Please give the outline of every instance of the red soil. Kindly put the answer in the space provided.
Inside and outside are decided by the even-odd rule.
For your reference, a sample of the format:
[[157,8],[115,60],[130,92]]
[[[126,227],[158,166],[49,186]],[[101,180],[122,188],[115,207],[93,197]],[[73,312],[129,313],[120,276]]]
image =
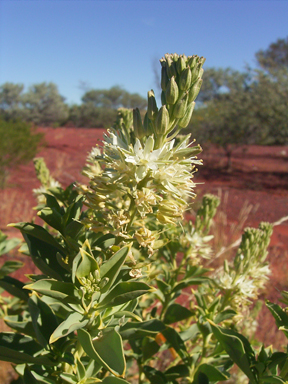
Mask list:
[[[219,216],[219,220],[227,217],[227,230],[238,221],[239,213],[245,202],[259,208],[251,212],[245,224],[251,226],[258,226],[260,221],[276,222],[281,218],[288,215],[288,147],[268,147],[250,146],[248,147],[240,147],[234,151],[232,158],[232,172],[226,172],[222,169],[226,161],[225,155],[221,150],[214,148],[207,148],[203,153],[204,165],[199,170],[195,177],[195,182],[199,183],[196,190],[200,196],[207,192],[216,194],[221,193],[226,199],[224,216]],[[39,128],[40,131],[44,132],[47,145],[39,152],[38,156],[44,157],[53,177],[59,181],[64,187],[76,180],[86,182],[80,172],[85,162],[87,154],[102,138],[104,129],[48,128]],[[11,171],[6,190],[0,191],[1,202],[0,211],[0,229],[10,236],[17,236],[18,232],[11,228],[7,229],[6,225],[10,222],[27,221],[31,220],[35,212],[30,209],[37,204],[31,190],[38,187],[39,183],[35,175],[32,161]],[[286,266],[288,247],[288,221],[275,227],[271,243],[271,260],[272,275],[267,294],[271,300],[279,296],[279,290],[288,289],[288,270]],[[271,320],[267,320],[269,324],[265,325],[261,334],[261,339],[265,341],[267,337],[267,329]]]

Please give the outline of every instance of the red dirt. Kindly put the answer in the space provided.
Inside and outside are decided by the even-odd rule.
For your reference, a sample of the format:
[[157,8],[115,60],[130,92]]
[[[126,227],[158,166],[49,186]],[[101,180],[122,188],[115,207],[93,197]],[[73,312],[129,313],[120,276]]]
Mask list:
[[[207,148],[203,153],[204,164],[195,177],[195,182],[199,183],[196,190],[200,196],[207,192],[217,194],[221,191],[222,196],[226,194],[227,200],[224,209],[227,216],[228,224],[227,229],[237,222],[239,214],[245,202],[259,207],[250,214],[244,226],[258,226],[260,221],[274,222],[288,215],[288,147],[268,147],[250,146],[248,147],[240,147],[234,151],[232,158],[232,172],[228,173],[223,170],[226,160],[224,152],[214,147]],[[85,182],[85,178],[80,173],[85,161],[87,154],[102,138],[104,129],[50,128],[38,128],[44,133],[47,144],[37,155],[44,157],[48,167],[53,175],[63,186],[67,186],[75,180]],[[35,212],[30,209],[37,204],[31,190],[38,187],[39,183],[35,175],[32,160],[29,164],[21,166],[17,169],[12,170],[5,190],[0,191],[1,202],[0,211],[0,229],[10,236],[19,236],[18,232],[11,228],[7,229],[6,225],[10,222],[27,221],[31,220]],[[266,296],[273,300],[279,297],[279,290],[288,289],[288,272],[286,260],[288,251],[288,221],[275,227],[271,243],[271,260],[272,276]],[[260,330],[262,340],[266,341],[267,337],[266,333],[270,323],[265,317],[263,332]]]

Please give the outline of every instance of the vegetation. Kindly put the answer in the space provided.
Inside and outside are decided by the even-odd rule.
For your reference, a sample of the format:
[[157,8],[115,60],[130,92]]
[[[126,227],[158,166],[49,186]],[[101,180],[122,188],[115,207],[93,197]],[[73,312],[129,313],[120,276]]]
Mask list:
[[43,134],[36,132],[31,124],[19,120],[11,121],[0,120],[0,138],[1,136],[0,145],[0,188],[4,187],[9,168],[26,162],[32,159],[36,155],[38,147],[43,141]]
[[[257,299],[271,272],[267,263],[268,247],[273,228],[273,224],[261,223],[258,228],[246,228],[240,241],[234,242],[229,248],[237,247],[233,259],[214,269],[207,268],[207,261],[214,257],[211,229],[220,199],[212,195],[205,195],[192,223],[184,220],[184,213],[191,208],[191,198],[195,197],[193,175],[201,162],[196,156],[202,148],[190,142],[190,135],[177,136],[189,123],[202,81],[204,57],[167,54],[161,60],[162,106],[158,108],[153,91],[148,92],[148,108],[143,120],[137,107],[133,111],[121,108],[114,125],[104,136],[102,152],[98,147],[92,149],[83,172],[88,178],[86,185],[72,185],[64,189],[52,178],[42,159],[35,159],[35,168],[42,185],[37,192],[38,201],[37,216],[44,221],[43,227],[33,222],[10,224],[20,230],[26,243],[22,249],[39,269],[39,274],[29,274],[26,284],[8,275],[20,265],[1,268],[0,286],[16,298],[0,303],[3,307],[1,314],[12,331],[0,333],[0,359],[11,362],[19,376],[18,383],[81,384],[103,383],[108,384],[148,383],[155,384],[207,384],[229,380],[234,362],[252,384],[285,383],[288,378],[288,354],[263,347],[254,349],[245,335],[238,333],[245,319],[246,328],[251,329],[254,319],[249,316],[252,300]],[[266,303],[278,326],[287,337],[288,316],[281,307],[272,303]]]

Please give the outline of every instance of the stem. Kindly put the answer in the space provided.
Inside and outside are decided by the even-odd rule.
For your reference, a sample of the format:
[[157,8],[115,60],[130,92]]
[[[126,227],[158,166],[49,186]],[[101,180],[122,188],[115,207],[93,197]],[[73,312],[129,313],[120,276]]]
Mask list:
[[141,359],[139,359],[137,360],[138,368],[139,375],[138,378],[138,384],[142,384],[143,383],[142,378],[143,369],[142,368]]

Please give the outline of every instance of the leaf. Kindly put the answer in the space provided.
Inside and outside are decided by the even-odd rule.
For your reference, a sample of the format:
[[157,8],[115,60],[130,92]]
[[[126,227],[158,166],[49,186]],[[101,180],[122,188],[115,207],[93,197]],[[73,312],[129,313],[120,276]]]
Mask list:
[[66,227],[67,225],[75,220],[78,220],[80,216],[82,207],[83,206],[84,196],[80,195],[78,195],[72,204],[70,204],[65,213],[63,216],[63,226]]
[[144,361],[151,358],[155,354],[159,351],[160,347],[160,345],[151,337],[147,337],[147,336],[143,338],[142,345],[143,357]]
[[243,342],[243,335],[240,340],[239,334],[234,331],[222,328],[216,325],[209,321],[214,335],[227,353],[230,357],[246,375],[253,384],[256,384],[257,382],[253,373],[250,368],[250,362],[248,356],[251,355],[251,351],[248,349],[252,349],[247,339],[245,340],[250,348],[247,348],[246,342],[246,351]]
[[14,227],[18,229],[23,233],[21,234],[25,233],[38,239],[57,248],[58,248],[58,250],[64,254],[64,250],[60,244],[55,240],[53,236],[48,233],[44,228],[38,225],[32,223],[22,222],[18,222],[20,223],[15,223],[7,225]]
[[[16,238],[7,239],[7,236],[3,236],[3,237],[0,237],[0,256],[6,254],[21,243],[21,240]],[[1,232],[0,231],[0,236],[1,236]]]
[[192,285],[200,285],[200,284],[209,282],[209,278],[207,277],[194,277],[196,278],[188,279],[184,280],[179,283],[175,285],[171,292],[172,293],[174,293],[188,287]]
[[126,246],[122,248],[117,252],[107,261],[102,264],[100,268],[100,273],[101,279],[105,277],[109,279],[108,283],[101,290],[102,294],[108,291],[114,282],[118,275],[122,266],[124,263],[130,248],[130,247]]
[[169,306],[165,312],[164,321],[165,324],[171,324],[188,318],[196,314],[179,304],[175,303]]
[[4,276],[8,275],[13,272],[17,270],[22,267],[23,267],[24,264],[22,262],[14,260],[10,260],[12,261],[6,261],[2,266],[0,269],[0,278],[1,280]]
[[277,376],[262,376],[261,379],[262,382],[266,384],[266,383],[277,384],[287,384],[287,381],[283,380],[281,377]]
[[56,384],[56,381],[41,375],[34,371],[30,371],[28,367],[27,366],[25,367],[24,380],[25,384],[35,384],[39,383],[48,384]]
[[[46,242],[27,233],[23,233],[23,236],[28,246],[30,254],[32,258],[35,265],[46,275],[50,277],[54,278],[58,280],[63,280],[63,278],[67,272],[63,267],[61,267],[57,260],[57,253],[59,252],[59,248]],[[61,251],[62,256],[64,251]]]
[[[4,332],[0,334],[0,360],[5,361],[11,362],[15,364],[19,364],[28,363],[34,364],[55,365],[48,357],[39,355],[39,353],[43,348],[30,337],[14,333]],[[33,356],[38,355],[40,356]]]
[[58,326],[58,322],[56,317],[49,306],[38,297],[34,294],[29,298],[28,303],[29,311],[31,316],[34,329],[38,342],[45,348],[47,348],[49,343],[49,339],[51,335]]
[[102,365],[112,373],[116,376],[124,376],[126,368],[126,364],[125,360],[121,336],[113,329],[108,331],[103,334],[103,336],[93,341],[90,335],[87,331],[83,329],[78,329],[78,337],[81,344],[83,348],[86,353],[90,358],[95,360]]
[[171,347],[173,347],[178,354],[185,363],[189,361],[190,356],[187,351],[185,344],[181,338],[179,334],[175,329],[170,327],[166,327],[165,330],[161,331],[162,334],[165,338]]
[[276,322],[277,327],[282,330],[286,337],[287,339],[288,337],[288,316],[279,305],[266,301],[266,305],[270,311],[274,318]]
[[88,324],[89,320],[90,319],[86,319],[81,313],[75,312],[70,314],[69,314],[66,320],[61,323],[55,330],[51,336],[49,342],[53,343],[58,340],[58,339],[66,336],[72,332],[86,326]]
[[101,309],[107,307],[117,306],[130,301],[152,290],[147,284],[141,282],[137,282],[133,281],[134,282],[121,282],[116,285],[105,297],[98,305],[97,309]]
[[116,240],[116,239],[115,235],[109,233],[104,235],[99,238],[94,242],[91,244],[95,247],[99,247],[100,248],[105,249],[109,248],[115,244]]
[[36,338],[36,336],[33,325],[31,319],[27,320],[23,320],[22,316],[20,315],[17,315],[13,316],[8,316],[4,318],[5,323],[11,328],[18,332],[29,336],[33,338]]
[[207,364],[201,364],[198,368],[195,374],[196,381],[200,372],[206,375],[209,380],[209,382],[214,382],[227,380],[228,378],[229,377],[215,367],[211,365]]
[[78,304],[81,297],[73,284],[55,280],[51,279],[41,279],[34,283],[25,285],[25,289],[33,290],[42,294],[48,296],[61,300],[65,300],[65,302],[70,302]]
[[238,313],[232,309],[227,309],[217,314],[214,321],[216,324],[220,323],[225,320],[229,319],[233,317]]
[[200,331],[197,324],[193,324],[193,325],[188,328],[188,329],[184,331],[179,333],[179,334],[181,338],[184,342],[190,340],[194,339],[196,336],[196,335],[200,333]]
[[41,219],[53,228],[60,232],[61,233],[63,233],[62,216],[58,211],[53,208],[47,207],[42,208],[37,214]]
[[82,277],[88,277],[90,273],[94,274],[92,273],[100,268],[99,267],[97,261],[91,256],[84,251],[81,250],[80,255],[81,255],[81,259],[80,263],[77,268],[76,273],[77,278],[79,279]]
[[70,384],[76,384],[78,383],[78,379],[75,375],[67,373],[61,373],[60,376],[64,381]]
[[184,364],[181,364],[174,366],[165,371],[164,373],[166,377],[169,381],[178,379],[179,378],[184,377],[188,377],[190,374],[189,368],[185,365]]
[[167,380],[165,376],[162,372],[155,369],[149,366],[145,365],[143,368],[143,371],[148,380],[152,383],[150,384],[166,384],[167,382]]
[[4,278],[0,279],[0,287],[4,288],[7,292],[14,296],[18,297],[18,298],[27,302],[27,301],[29,297],[29,292],[24,290],[23,288],[25,284],[16,279],[13,278],[9,276],[5,276]]
[[107,378],[106,376],[102,382],[104,384],[130,384],[125,380],[117,377],[109,376]]
[[146,336],[152,336],[156,337],[157,334],[162,331],[166,328],[165,324],[162,321],[155,319],[151,320],[150,320],[142,322],[130,322],[126,324],[122,327],[120,328],[120,332],[121,336],[125,339],[133,339],[142,338]]

